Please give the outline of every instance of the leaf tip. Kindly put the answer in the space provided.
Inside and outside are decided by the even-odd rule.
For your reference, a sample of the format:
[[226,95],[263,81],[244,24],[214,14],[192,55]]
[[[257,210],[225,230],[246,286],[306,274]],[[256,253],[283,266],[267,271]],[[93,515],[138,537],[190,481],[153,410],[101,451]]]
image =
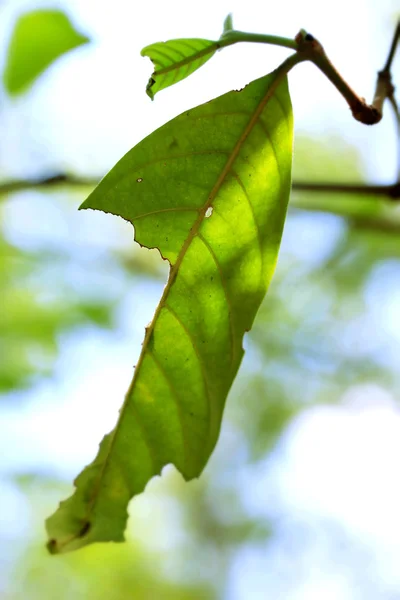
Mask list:
[[156,80],[152,77],[150,77],[146,87],[146,93],[153,102],[154,98],[154,93],[152,89],[156,82]]
[[79,34],[78,38],[79,40],[77,43],[77,47],[87,44],[91,42],[91,39],[87,36],[84,34]]
[[87,203],[90,197],[90,196],[84,200],[80,205],[78,208],[78,210],[84,210],[92,207]]
[[233,20],[232,13],[229,13],[226,17],[223,24],[223,35],[233,30]]
[[46,547],[48,551],[51,555],[54,555],[59,553],[58,550],[57,543],[56,539],[52,538],[54,539],[50,539],[46,545]]

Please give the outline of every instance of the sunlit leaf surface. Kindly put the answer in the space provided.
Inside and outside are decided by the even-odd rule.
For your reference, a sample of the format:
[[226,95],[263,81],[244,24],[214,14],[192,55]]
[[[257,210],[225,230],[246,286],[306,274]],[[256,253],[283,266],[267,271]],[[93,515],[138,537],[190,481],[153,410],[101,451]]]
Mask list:
[[76,481],[76,491],[47,522],[51,552],[66,552],[96,541],[123,540],[127,517],[127,506],[131,497],[142,492],[148,481],[169,463],[173,463],[187,480],[198,476],[205,466],[218,438],[225,401],[243,356],[243,336],[251,327],[274,270],[287,209],[290,185],[292,138],[292,117],[286,77],[277,72],[255,81],[239,92],[231,92],[182,114],[151,134],[128,153],[109,173],[82,206],[120,215],[134,224],[136,241],[149,248],[157,247],[171,265],[169,279],[151,325],[147,329],[141,355],[115,429],[104,438],[95,461],[80,474]]
[[45,69],[60,56],[73,49],[88,42],[88,38],[75,30],[67,16],[59,10],[42,9],[23,14],[17,21],[10,40],[3,78],[4,85],[9,94],[16,95],[26,90]]
[[159,91],[179,82],[187,77],[207,62],[214,54],[219,47],[219,42],[198,38],[192,38],[188,39],[176,39],[165,42],[158,42],[145,47],[141,52],[142,56],[146,56],[150,58],[154,65],[155,69],[146,87],[146,91],[150,98],[154,100],[154,95]]

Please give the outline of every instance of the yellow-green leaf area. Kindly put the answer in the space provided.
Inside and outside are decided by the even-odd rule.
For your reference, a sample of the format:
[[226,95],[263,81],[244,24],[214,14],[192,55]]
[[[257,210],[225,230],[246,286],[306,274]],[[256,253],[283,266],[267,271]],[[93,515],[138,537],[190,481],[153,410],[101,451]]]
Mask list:
[[152,322],[147,329],[140,357],[115,429],[105,437],[95,460],[77,477],[75,493],[47,520],[51,552],[66,552],[97,541],[122,541],[124,534],[129,499],[143,491],[150,479],[172,462],[187,481],[201,474],[218,439],[225,402],[243,356],[243,336],[250,329],[266,292],[275,267],[287,209],[291,181],[292,115],[286,77],[280,70],[255,81],[239,92],[231,92],[182,114],[151,134],[124,156],[81,206],[119,215],[133,223],[137,242],[150,248],[157,247],[171,265],[168,281]]
[[89,41],[87,37],[75,30],[67,16],[59,10],[45,9],[40,9],[20,15],[16,23],[9,44],[5,68],[3,74],[3,84],[10,95],[16,95],[26,90],[47,67],[63,54]]

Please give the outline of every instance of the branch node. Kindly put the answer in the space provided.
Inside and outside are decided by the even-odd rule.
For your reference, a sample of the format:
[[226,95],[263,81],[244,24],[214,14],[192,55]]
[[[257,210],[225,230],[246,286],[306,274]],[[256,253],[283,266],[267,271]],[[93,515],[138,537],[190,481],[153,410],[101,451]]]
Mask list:
[[382,112],[378,110],[375,106],[367,104],[364,98],[360,98],[359,100],[356,100],[350,104],[350,108],[353,116],[356,120],[364,124],[369,125],[373,125],[378,123],[382,118]]

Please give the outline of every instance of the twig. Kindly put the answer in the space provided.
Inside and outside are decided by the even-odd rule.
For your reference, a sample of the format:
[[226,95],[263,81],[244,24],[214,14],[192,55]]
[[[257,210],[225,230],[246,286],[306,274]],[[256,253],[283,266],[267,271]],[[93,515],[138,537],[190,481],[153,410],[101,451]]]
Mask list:
[[294,50],[297,50],[297,44],[295,40],[279,36],[246,32],[232,29],[225,32],[217,42],[216,42],[218,49],[232,45],[239,42],[261,43],[280,46]]
[[[372,197],[377,196],[382,196],[395,201],[400,200],[400,183],[388,185],[352,184],[344,184],[332,182],[320,183],[295,181],[292,186],[292,190],[315,192],[359,194]],[[13,181],[0,184],[0,196],[6,195],[22,191],[38,189],[43,191],[62,186],[77,188],[93,188],[99,183],[100,179],[82,179],[64,174],[58,174],[58,175],[30,180]]]
[[400,20],[397,24],[397,25],[389,52],[387,60],[384,67],[382,71],[386,72],[390,71],[398,43],[400,38]]
[[397,179],[400,183],[400,112],[394,96],[393,95],[388,98],[392,106],[396,121],[397,127],[397,150],[398,158]]
[[388,57],[384,67],[378,74],[376,88],[373,101],[371,105],[367,104],[364,98],[358,96],[338,72],[333,65],[327,56],[321,43],[310,34],[301,29],[295,39],[298,44],[298,52],[302,54],[319,68],[340,92],[347,102],[355,119],[365,124],[370,125],[376,124],[382,119],[383,111],[383,106],[385,99],[393,97],[394,87],[392,83],[390,70],[397,46],[400,35],[400,24],[398,22],[393,38]]
[[388,185],[349,184],[333,183],[293,182],[292,189],[296,191],[318,192],[331,193],[338,193],[361,194],[368,197],[373,198],[377,196],[382,196],[390,199],[394,201],[400,201],[400,183]]
[[86,187],[94,187],[101,181],[97,179],[88,179],[73,177],[66,174],[58,174],[53,176],[32,179],[11,181],[0,183],[0,196],[2,196],[22,191],[40,189],[44,192],[46,188],[53,188],[65,185],[69,187],[75,187],[79,188]]

